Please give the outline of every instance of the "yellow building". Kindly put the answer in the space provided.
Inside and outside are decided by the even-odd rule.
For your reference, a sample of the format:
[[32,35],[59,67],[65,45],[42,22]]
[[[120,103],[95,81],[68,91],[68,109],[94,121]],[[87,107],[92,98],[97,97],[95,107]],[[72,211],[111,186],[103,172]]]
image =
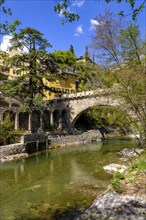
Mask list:
[[[46,90],[44,91],[45,97],[44,99],[47,100],[51,100],[61,96],[62,94],[67,93],[67,94],[76,92],[76,76],[77,76],[73,71],[73,70],[69,68],[65,70],[67,71],[62,72],[58,72],[53,78],[55,78],[51,81],[49,81],[45,79],[43,79],[45,85],[49,87],[50,91]],[[2,59],[0,59],[0,80],[2,80],[5,78],[12,80],[19,76],[20,76],[20,71],[18,75],[17,69],[17,65],[12,68],[5,67],[5,66]],[[11,57],[18,54],[22,54],[18,51],[13,51],[8,54],[7,55]],[[26,73],[22,72],[21,75]]]
[[47,81],[43,80],[48,87],[49,85],[50,91],[45,91],[46,100],[49,100],[54,99],[58,97],[61,97],[62,94],[66,93],[68,94],[77,92],[76,91],[76,77],[77,75],[71,70],[73,69],[67,69],[66,71],[56,74],[53,81]]

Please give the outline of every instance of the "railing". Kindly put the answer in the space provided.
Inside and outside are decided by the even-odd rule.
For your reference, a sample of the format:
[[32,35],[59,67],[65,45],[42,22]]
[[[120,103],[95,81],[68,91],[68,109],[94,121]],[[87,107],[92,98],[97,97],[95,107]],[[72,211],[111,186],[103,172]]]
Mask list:
[[78,98],[82,97],[93,96],[98,94],[102,94],[106,92],[108,92],[102,89],[97,89],[99,90],[95,90],[87,91],[79,92],[72,94],[64,94],[60,97],[64,99],[65,98]]

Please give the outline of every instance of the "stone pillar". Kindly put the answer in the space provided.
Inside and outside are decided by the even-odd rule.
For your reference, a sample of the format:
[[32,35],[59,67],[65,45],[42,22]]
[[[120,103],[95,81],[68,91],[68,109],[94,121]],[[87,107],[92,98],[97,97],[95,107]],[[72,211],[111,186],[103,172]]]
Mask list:
[[15,130],[19,129],[19,115],[18,112],[15,116]]
[[33,114],[29,113],[28,124],[28,131],[31,131],[32,129],[32,125],[31,121],[32,115]]
[[57,129],[61,130],[62,128],[62,116],[61,118],[62,114],[60,112],[59,116],[58,125]]
[[43,121],[43,116],[41,112],[40,115],[40,131],[43,131],[44,130]]
[[3,115],[4,114],[0,113],[0,120],[2,123],[3,119]]
[[53,112],[50,112],[50,126],[53,127],[54,125],[54,123]]

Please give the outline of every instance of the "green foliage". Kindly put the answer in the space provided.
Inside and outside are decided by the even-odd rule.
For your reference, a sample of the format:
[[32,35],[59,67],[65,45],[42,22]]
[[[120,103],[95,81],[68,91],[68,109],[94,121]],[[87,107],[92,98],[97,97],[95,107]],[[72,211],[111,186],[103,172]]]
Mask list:
[[101,78],[99,72],[99,67],[95,64],[94,64],[89,61],[85,62],[77,62],[75,66],[77,77],[79,84],[78,91],[95,90],[99,87],[101,87],[102,83]]
[[131,121],[131,118],[125,113],[121,110],[119,108],[107,106],[100,106],[90,110],[86,113],[85,114],[87,121],[89,121],[93,126],[97,128],[101,126],[101,127],[116,128],[116,129],[118,128],[121,133],[125,134],[129,129]]
[[70,51],[74,56],[75,54],[74,49],[72,44],[71,46],[70,44]]
[[[13,33],[14,33],[14,30],[15,32],[17,26],[21,24],[21,22],[17,20],[13,20],[15,21],[11,24],[7,21],[3,22],[5,23],[0,23],[0,35],[8,34]],[[7,14],[11,16],[12,14],[12,12],[10,8],[6,8],[4,4],[5,2],[5,0],[0,0],[0,13],[2,17],[2,14]]]
[[90,58],[89,55],[88,46],[86,46],[85,53],[85,59],[87,62]]
[[134,63],[141,64],[141,60],[140,55],[142,54],[143,44],[141,39],[140,38],[140,34],[138,25],[136,25],[132,23],[130,23],[130,24],[126,29],[122,29],[120,33],[121,33],[121,37],[120,40],[122,52],[122,56],[125,62],[130,62],[130,66],[131,65],[133,60],[134,60]]
[[121,180],[125,179],[125,177],[123,173],[116,172],[114,175],[114,177],[111,182],[112,187],[114,188],[116,192],[121,193],[122,193],[122,189],[120,187],[120,183],[119,185],[120,181]]
[[[67,22],[72,22],[78,20],[80,18],[79,14],[73,12],[73,8],[71,12],[69,9],[71,7],[70,0],[62,0],[60,1],[58,0],[58,4],[54,7],[54,11],[59,14],[61,13],[64,17],[66,19],[62,19],[62,24],[65,24]],[[128,15],[131,16],[132,20],[136,20],[137,17],[140,12],[144,9],[145,5],[145,0],[141,1],[140,1],[138,6],[134,3],[136,3],[136,0],[126,0],[127,5],[129,5],[130,6],[132,10],[130,11],[133,11],[129,14]],[[118,12],[118,15],[123,16],[121,17],[127,16],[127,14],[125,14],[123,10]],[[125,2],[125,0],[115,0],[117,4],[122,3],[120,2]],[[114,0],[105,0],[105,2],[109,3],[113,1]]]
[[16,130],[14,130],[14,123],[12,122],[8,119],[4,120],[6,121],[0,122],[0,145],[3,145],[15,143],[19,141],[21,134],[22,136],[22,131]]
[[74,67],[76,61],[75,54],[70,51],[56,50],[58,51],[56,51],[52,53],[55,59],[55,61],[59,69],[64,70],[68,67]]
[[69,6],[69,1],[67,0],[62,0],[64,1],[60,1],[54,8],[54,11],[59,14],[61,13],[64,17],[66,19],[62,19],[62,24],[65,24],[67,22],[72,22],[79,19],[80,17],[77,13],[71,12],[68,10]]
[[21,29],[19,33],[15,33],[12,38],[11,42],[12,46],[10,49],[20,49],[22,50],[27,48],[27,52],[23,53],[17,54],[11,57],[5,58],[5,65],[12,68],[16,71],[16,75],[15,80],[9,80],[5,82],[1,89],[6,96],[14,97],[30,105],[33,103],[36,98],[36,95],[39,94],[42,96],[44,95],[43,90],[51,90],[44,81],[50,81],[54,80],[53,75],[56,71],[56,66],[54,62],[54,55],[46,53],[46,49],[51,46],[45,38],[44,40],[42,33],[34,29],[30,28],[24,28],[26,29]]
[[136,171],[140,172],[141,171],[145,171],[146,169],[146,152],[144,152],[144,153],[140,155],[140,156],[133,160],[129,167],[129,171]]

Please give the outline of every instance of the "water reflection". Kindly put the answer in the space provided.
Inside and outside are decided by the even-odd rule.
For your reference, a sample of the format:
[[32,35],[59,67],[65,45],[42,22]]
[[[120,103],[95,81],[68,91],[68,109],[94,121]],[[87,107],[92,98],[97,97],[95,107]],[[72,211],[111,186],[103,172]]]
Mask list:
[[[73,146],[50,150],[40,153],[29,158],[9,163],[1,164],[0,169],[0,178],[1,192],[0,190],[1,205],[0,210],[2,219],[9,219],[7,218],[19,219],[16,217],[27,214],[31,215],[32,219],[39,218],[39,213],[44,211],[49,207],[50,213],[55,209],[62,209],[68,207],[67,203],[72,207],[77,205],[83,207],[90,204],[95,198],[100,191],[105,190],[110,181],[111,176],[104,171],[102,167],[108,164],[119,161],[119,156],[115,153],[125,147],[133,147],[135,143],[131,141],[124,141],[124,143],[120,141],[109,141],[107,142]],[[33,208],[35,212],[32,212]]]

